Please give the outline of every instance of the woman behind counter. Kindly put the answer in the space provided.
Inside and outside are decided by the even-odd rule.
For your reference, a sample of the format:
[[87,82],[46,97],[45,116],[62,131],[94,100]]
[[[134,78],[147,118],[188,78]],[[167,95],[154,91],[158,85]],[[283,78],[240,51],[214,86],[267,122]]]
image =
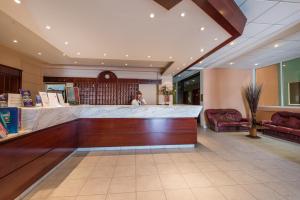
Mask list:
[[131,104],[137,106],[141,105],[145,105],[147,104],[145,100],[142,95],[142,92],[138,91],[137,92],[134,99],[131,101]]

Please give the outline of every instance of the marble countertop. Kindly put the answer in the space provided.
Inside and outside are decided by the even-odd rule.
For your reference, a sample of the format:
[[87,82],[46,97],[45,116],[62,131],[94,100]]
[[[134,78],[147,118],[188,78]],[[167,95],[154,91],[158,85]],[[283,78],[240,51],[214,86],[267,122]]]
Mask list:
[[186,105],[174,105],[170,106],[166,105],[148,105],[142,106],[120,105],[79,105],[77,106],[53,107],[43,107],[21,108],[21,129],[20,133],[16,134],[11,134],[7,137],[0,140],[0,142],[22,135],[26,134],[53,126],[75,120],[81,118],[194,118],[198,117],[202,109],[202,106]]

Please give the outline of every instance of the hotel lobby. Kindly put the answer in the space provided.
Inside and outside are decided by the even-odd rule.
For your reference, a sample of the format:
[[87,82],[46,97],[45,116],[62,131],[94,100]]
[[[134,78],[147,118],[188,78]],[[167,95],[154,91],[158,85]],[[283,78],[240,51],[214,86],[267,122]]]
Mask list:
[[90,0],[0,0],[0,9],[0,150],[0,200],[296,200],[300,198],[300,0]]

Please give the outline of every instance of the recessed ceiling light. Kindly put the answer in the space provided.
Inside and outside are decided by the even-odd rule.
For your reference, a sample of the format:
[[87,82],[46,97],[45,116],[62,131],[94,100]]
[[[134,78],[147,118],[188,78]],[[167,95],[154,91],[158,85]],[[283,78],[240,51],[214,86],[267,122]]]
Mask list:
[[169,59],[173,59],[173,57],[171,56],[169,56]]
[[231,65],[232,65],[235,63],[233,62],[228,63]]
[[128,53],[127,55],[126,53],[125,57],[129,57]]
[[51,26],[47,25],[44,27],[48,30],[52,29],[51,28]]
[[104,55],[105,58],[107,55],[107,53],[102,54]]
[[127,62],[126,64],[125,62],[125,66],[128,66]]
[[177,71],[178,70],[181,68],[177,67]]
[[260,64],[256,63],[253,65],[257,66]]
[[43,54],[40,52],[36,53],[40,56]]
[[65,41],[64,44],[67,45],[69,44],[68,41]]
[[218,39],[219,38],[214,38],[214,41],[217,41]]
[[15,3],[20,4],[21,4],[21,0],[14,0]]
[[186,63],[185,63],[181,66],[186,66]]
[[183,12],[179,15],[182,17],[185,17],[186,13],[185,15],[185,12]]
[[151,58],[150,54],[149,56],[148,54],[147,58]]
[[193,57],[190,57],[190,60],[193,60]]
[[178,75],[178,77],[181,77],[181,75]]
[[154,13],[150,13],[150,18],[154,18],[155,16],[155,14]]
[[204,51],[203,47],[201,50],[200,48],[200,52],[204,52]]
[[232,42],[230,44],[231,46],[235,44],[236,43]]
[[18,40],[13,40],[13,43],[18,43]]
[[74,60],[74,64],[77,64],[79,62],[75,61]]
[[200,61],[199,64],[202,64],[203,61]]
[[78,56],[82,54],[79,52],[76,53]]
[[279,44],[275,44],[274,47],[275,48],[279,47]]
[[205,29],[205,27],[201,27],[201,29],[199,30],[204,31]]

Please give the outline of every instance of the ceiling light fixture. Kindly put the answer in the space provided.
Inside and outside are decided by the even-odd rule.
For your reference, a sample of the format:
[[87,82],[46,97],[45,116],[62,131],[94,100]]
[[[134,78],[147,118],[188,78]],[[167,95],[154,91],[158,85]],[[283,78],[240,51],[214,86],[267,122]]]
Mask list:
[[193,57],[190,57],[190,60],[193,60]]
[[183,12],[179,15],[182,17],[185,17],[186,13],[185,15],[185,12]]
[[44,27],[48,30],[52,29],[51,28],[51,26],[47,25]]
[[178,70],[181,68],[177,67],[177,71]]
[[274,47],[274,48],[278,48],[279,46],[279,44],[275,44]]
[[253,65],[257,66],[260,64],[256,63]]
[[171,56],[169,56],[169,59],[173,59],[173,57]]
[[126,64],[125,62],[125,66],[128,66],[127,62]]
[[68,41],[65,41],[64,44],[67,45],[69,44]]
[[201,29],[199,30],[204,31],[205,29],[205,27],[201,27]]
[[107,55],[107,53],[102,54],[104,55],[105,58]]
[[203,61],[200,61],[199,64],[202,64]]
[[218,39],[219,38],[214,38],[214,41],[217,41]]
[[40,56],[43,54],[40,52],[36,53]]
[[235,63],[233,62],[228,63],[231,65],[232,65]]
[[14,0],[15,3],[20,4],[21,4],[21,0]]
[[79,52],[76,53],[78,56],[82,54]]
[[147,58],[151,58],[150,54],[149,56],[148,54]]
[[186,63],[185,63],[181,66],[186,66]]
[[204,51],[203,47],[200,51],[200,52],[204,52]]
[[128,53],[127,55],[126,53],[125,57],[129,57]]
[[232,42],[230,44],[231,46],[235,44],[236,43]]
[[13,40],[13,43],[18,43],[18,40]]
[[155,14],[154,13],[150,13],[150,18],[154,18],[155,16]]

